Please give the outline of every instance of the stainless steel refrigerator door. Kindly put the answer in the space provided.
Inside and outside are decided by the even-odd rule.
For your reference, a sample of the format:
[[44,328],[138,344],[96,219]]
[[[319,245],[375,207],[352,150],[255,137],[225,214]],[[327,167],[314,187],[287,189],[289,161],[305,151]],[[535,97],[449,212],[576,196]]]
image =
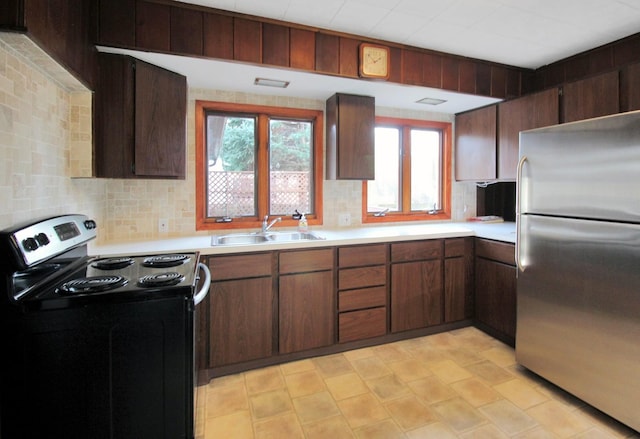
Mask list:
[[640,431],[640,285],[640,225],[523,215],[520,219],[522,228],[519,261],[524,271],[519,271],[517,283],[518,295],[517,312],[516,359],[521,364],[615,418]]
[[640,111],[622,114],[522,132],[520,136],[519,212],[571,217],[601,219],[628,222],[640,222]]

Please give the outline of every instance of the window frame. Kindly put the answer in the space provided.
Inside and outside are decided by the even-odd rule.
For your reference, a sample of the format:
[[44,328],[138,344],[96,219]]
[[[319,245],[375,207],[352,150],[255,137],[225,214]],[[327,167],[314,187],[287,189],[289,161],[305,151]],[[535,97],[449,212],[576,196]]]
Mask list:
[[[268,141],[269,137],[269,118],[309,120],[313,123],[312,179],[313,185],[312,203],[316,212],[306,215],[309,225],[323,225],[323,151],[324,115],[322,110],[318,110],[211,101],[195,100],[195,116],[196,170],[195,174],[196,194],[196,230],[214,230],[260,228],[264,217],[269,212],[269,181],[270,177]],[[257,133],[257,146],[255,171],[256,181],[257,216],[233,218],[231,222],[216,222],[216,219],[207,217],[207,166],[205,120],[207,111],[227,113],[238,115],[244,114],[254,116],[258,122]],[[298,221],[289,216],[282,216],[282,220],[277,226],[296,226]]]
[[[452,127],[452,123],[445,122],[377,116],[375,122],[376,127],[381,126],[397,128],[402,131],[400,150],[400,163],[401,199],[402,211],[396,212],[388,212],[383,216],[375,216],[375,212],[368,212],[368,188],[367,181],[362,182],[362,223],[380,223],[418,221],[439,221],[451,219],[451,209]],[[410,211],[411,185],[411,148],[410,129],[431,129],[440,131],[442,144],[441,169],[441,182],[442,194],[441,207],[433,215],[423,211]]]

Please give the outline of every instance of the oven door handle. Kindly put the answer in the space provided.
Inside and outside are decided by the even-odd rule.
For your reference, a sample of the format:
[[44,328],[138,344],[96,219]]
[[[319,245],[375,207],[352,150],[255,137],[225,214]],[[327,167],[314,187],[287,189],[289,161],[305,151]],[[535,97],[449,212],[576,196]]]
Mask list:
[[194,296],[194,305],[196,306],[205,299],[209,291],[210,286],[211,282],[211,274],[209,268],[204,263],[199,263],[198,268],[204,272],[205,276],[204,282],[203,282],[202,287]]

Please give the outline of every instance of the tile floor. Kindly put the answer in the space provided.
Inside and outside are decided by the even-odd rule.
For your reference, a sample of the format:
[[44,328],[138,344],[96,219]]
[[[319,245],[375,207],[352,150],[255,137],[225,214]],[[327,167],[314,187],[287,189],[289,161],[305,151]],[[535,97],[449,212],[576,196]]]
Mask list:
[[640,434],[622,425],[517,365],[513,349],[474,328],[469,327],[450,332],[279,365],[215,379],[199,390],[197,406],[197,439],[272,439],[411,438],[640,438]]

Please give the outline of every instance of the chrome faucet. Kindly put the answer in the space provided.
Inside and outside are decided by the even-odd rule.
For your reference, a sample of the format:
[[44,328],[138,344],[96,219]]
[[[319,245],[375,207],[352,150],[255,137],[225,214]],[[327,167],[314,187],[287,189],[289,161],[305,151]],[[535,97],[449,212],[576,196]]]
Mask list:
[[275,223],[280,221],[283,219],[280,217],[278,217],[273,220],[269,223],[268,222],[269,215],[265,215],[265,216],[262,223],[262,233],[266,233]]

